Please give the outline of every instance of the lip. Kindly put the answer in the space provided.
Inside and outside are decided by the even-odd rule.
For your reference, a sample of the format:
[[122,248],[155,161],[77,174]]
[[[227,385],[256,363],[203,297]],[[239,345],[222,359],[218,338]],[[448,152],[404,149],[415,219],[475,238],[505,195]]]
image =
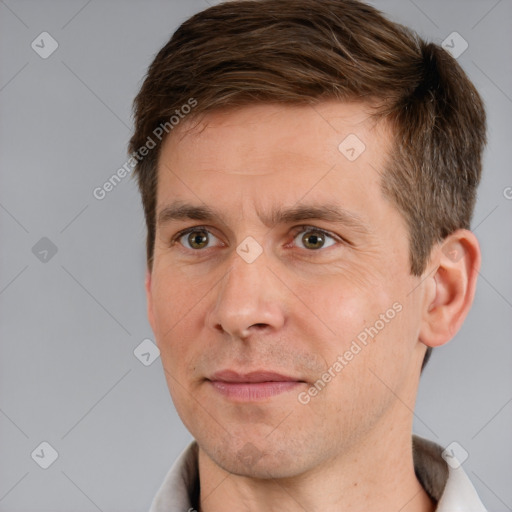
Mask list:
[[273,372],[265,371],[255,371],[243,374],[237,372],[232,370],[223,370],[212,375],[208,380],[216,391],[230,399],[243,402],[264,400],[288,391],[304,383],[304,381],[297,378]]
[[252,383],[275,382],[301,382],[301,380],[295,377],[285,375],[274,372],[260,370],[242,374],[232,370],[223,370],[213,374],[209,380],[214,381],[222,381],[228,383]]

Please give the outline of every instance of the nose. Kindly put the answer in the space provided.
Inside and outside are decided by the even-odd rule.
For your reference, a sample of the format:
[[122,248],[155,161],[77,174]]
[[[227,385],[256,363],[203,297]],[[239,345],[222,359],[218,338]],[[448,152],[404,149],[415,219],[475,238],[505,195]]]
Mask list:
[[264,253],[251,263],[244,261],[235,251],[232,256],[232,263],[229,271],[220,282],[217,291],[217,297],[207,319],[208,326],[233,338],[246,339],[253,333],[270,332],[279,330],[285,324],[285,298],[282,291],[283,286],[267,266],[268,262]]

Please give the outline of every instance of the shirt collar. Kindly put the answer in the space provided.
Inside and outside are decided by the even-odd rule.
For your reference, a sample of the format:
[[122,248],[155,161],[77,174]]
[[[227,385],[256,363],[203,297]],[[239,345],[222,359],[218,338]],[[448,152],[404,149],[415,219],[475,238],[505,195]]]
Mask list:
[[[487,512],[470,480],[460,465],[454,464],[448,465],[442,457],[443,447],[429,440],[413,434],[412,439],[414,465],[416,476],[426,491],[437,505],[436,512]],[[194,440],[182,453],[175,462],[167,474],[153,501],[149,512],[192,512],[197,509],[199,495],[198,444]]]

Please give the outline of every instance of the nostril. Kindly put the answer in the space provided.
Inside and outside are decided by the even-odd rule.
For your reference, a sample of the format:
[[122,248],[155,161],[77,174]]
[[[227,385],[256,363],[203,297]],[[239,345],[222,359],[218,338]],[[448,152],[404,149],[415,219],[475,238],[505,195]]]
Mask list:
[[256,327],[260,329],[268,327],[267,326],[267,324],[263,323],[257,323],[255,324],[254,324],[250,327]]

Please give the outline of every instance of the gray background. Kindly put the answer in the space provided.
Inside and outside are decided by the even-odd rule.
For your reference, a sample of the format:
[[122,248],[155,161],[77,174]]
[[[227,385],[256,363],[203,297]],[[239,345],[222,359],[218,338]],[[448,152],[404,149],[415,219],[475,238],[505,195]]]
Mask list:
[[[135,183],[128,177],[100,202],[91,194],[126,161],[126,144],[131,132],[131,103],[151,59],[183,20],[209,5],[205,0],[125,1],[0,0],[0,228],[1,232],[0,303],[0,511],[145,511],[168,469],[190,438],[173,409],[159,360],[146,367],[132,353],[142,340],[153,337],[146,318],[143,284],[145,226]],[[473,224],[483,250],[483,264],[474,307],[461,331],[451,343],[435,351],[420,384],[414,431],[445,446],[456,440],[470,455],[463,465],[490,511],[512,510],[512,343],[512,284],[510,262],[512,251],[512,206],[511,193],[512,114],[512,1],[381,1],[371,2],[395,20],[414,28],[438,44],[455,30],[470,44],[459,60],[486,100],[489,122],[489,143],[485,156],[485,170]],[[48,31],[60,46],[48,59],[42,59],[30,46],[42,31]],[[58,459],[45,471],[30,456],[43,440],[58,451]],[[41,262],[31,249],[43,237],[50,239],[59,251]]]

